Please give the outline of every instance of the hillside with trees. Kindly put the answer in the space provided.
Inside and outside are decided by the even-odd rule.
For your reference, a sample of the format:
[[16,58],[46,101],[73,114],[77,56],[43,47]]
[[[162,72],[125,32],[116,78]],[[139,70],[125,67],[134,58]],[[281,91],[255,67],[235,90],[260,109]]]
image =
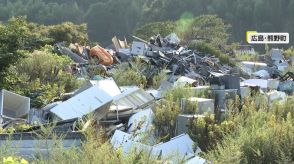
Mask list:
[[[159,90],[161,82],[171,79],[175,76],[188,76],[186,72],[177,74],[173,69],[185,62],[186,69],[194,69],[190,79],[200,82],[210,85],[208,78],[195,71],[208,72],[208,69],[220,71],[214,74],[226,74],[221,71],[237,72],[239,81],[245,79],[237,64],[249,61],[255,65],[259,56],[265,62],[270,57],[268,44],[266,48],[266,54],[244,55],[233,53],[233,49],[240,43],[245,43],[245,33],[248,29],[263,32],[289,32],[291,44],[284,47],[282,54],[287,60],[287,68],[278,75],[283,76],[294,72],[294,51],[293,46],[294,26],[294,1],[288,0],[25,0],[0,0],[0,88],[30,98],[30,107],[38,112],[54,102],[62,103],[75,96],[83,84],[91,80],[97,81],[112,77],[120,91],[137,86],[141,90]],[[192,148],[199,148],[203,151],[197,155],[208,162],[219,163],[292,163],[294,159],[294,83],[285,87],[290,93],[281,100],[269,101],[268,93],[274,90],[265,91],[255,86],[248,86],[251,93],[243,98],[236,92],[235,96],[224,95],[228,100],[225,104],[226,111],[222,114],[206,112],[198,118],[197,104],[188,104],[189,110],[182,110],[181,100],[193,97],[212,99],[212,87],[197,93],[191,88],[193,84],[177,86],[172,83],[161,96],[160,100],[152,96],[152,109],[154,116],[150,133],[145,131],[142,138],[155,134],[153,146],[177,137],[176,130],[177,116],[189,114],[194,116],[187,125],[187,133],[195,143]],[[6,164],[22,163],[70,163],[166,163],[170,161],[152,156],[150,152],[134,150],[127,154],[121,149],[115,150],[110,140],[118,125],[107,129],[97,120],[91,114],[87,113],[66,128],[72,131],[83,133],[84,138],[79,147],[64,149],[62,142],[66,135],[56,135],[53,129],[59,125],[48,117],[47,125],[19,124],[12,126],[0,127],[0,134],[9,134],[27,132],[38,133],[38,139],[46,141],[50,136],[54,144],[49,144],[50,151],[46,157],[36,153],[33,159],[28,161],[9,149],[11,144],[0,146],[0,161]],[[158,34],[164,37],[175,32],[181,42],[177,45],[168,45],[167,48],[173,52],[149,51],[150,62],[145,55],[131,55],[130,59],[122,62],[115,57],[119,56],[114,47],[104,49],[115,58],[114,64],[105,66],[88,54],[86,63],[75,63],[71,56],[58,51],[58,43],[85,60],[84,54],[78,54],[74,43],[84,46],[87,51],[98,43],[103,47],[110,46],[113,35],[131,41],[132,35],[148,40]],[[159,63],[171,59],[176,60],[175,64],[169,66]],[[77,67],[86,69],[87,74],[82,76],[76,71]],[[179,51],[180,47],[187,50],[182,57]],[[128,125],[124,119],[125,130],[134,125]],[[177,163],[184,163],[187,159],[178,159]],[[112,126],[112,120],[102,122]],[[163,48],[151,43],[155,48]],[[146,143],[135,141],[141,145]],[[287,81],[294,81],[288,77]],[[220,110],[218,105],[215,111]],[[97,96],[97,101],[102,102]],[[8,142],[14,139],[8,138]]]
[[290,41],[293,41],[294,31],[292,27],[294,26],[294,16],[292,11],[294,10],[294,2],[290,0],[184,0],[180,1],[176,0],[126,0],[122,1],[112,0],[85,0],[81,1],[77,0],[29,0],[25,1],[21,0],[0,0],[0,21],[6,21],[13,16],[26,16],[29,21],[46,25],[57,24],[65,21],[69,21],[75,23],[87,23],[89,38],[93,41],[97,41],[105,44],[105,46],[110,43],[109,40],[115,35],[122,37],[124,36],[128,37],[137,28],[147,23],[163,21],[173,21],[178,20],[184,15],[190,14],[194,17],[205,14],[217,15],[225,21],[225,23],[231,25],[229,40],[232,42],[238,42],[245,43],[245,31],[254,30],[261,32],[289,32],[291,37]]

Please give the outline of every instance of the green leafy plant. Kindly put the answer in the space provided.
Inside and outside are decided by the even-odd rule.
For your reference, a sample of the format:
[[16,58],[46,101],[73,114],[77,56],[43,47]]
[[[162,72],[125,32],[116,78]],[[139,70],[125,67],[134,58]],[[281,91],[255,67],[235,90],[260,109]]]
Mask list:
[[5,79],[6,88],[13,91],[31,98],[31,103],[33,107],[41,107],[46,104],[57,98],[63,93],[72,91],[80,85],[76,78],[67,71],[67,67],[71,65],[71,60],[67,57],[63,56],[59,56],[55,54],[50,51],[51,47],[47,45],[43,50],[39,51],[34,51],[32,54],[28,53],[26,58],[18,62],[18,64],[9,68],[7,74],[8,75]]

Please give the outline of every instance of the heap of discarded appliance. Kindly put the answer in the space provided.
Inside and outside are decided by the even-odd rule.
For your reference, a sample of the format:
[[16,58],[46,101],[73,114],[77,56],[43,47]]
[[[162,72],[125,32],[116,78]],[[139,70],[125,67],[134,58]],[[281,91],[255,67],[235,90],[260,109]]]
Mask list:
[[[91,114],[98,123],[106,128],[107,135],[111,137],[110,142],[116,150],[121,147],[126,155],[134,148],[138,150],[144,150],[161,159],[168,159],[174,161],[178,159],[186,159],[188,163],[205,163],[205,159],[198,156],[201,151],[198,147],[193,147],[194,143],[189,136],[187,126],[189,120],[199,117],[205,117],[203,113],[220,113],[220,119],[225,115],[227,108],[227,102],[238,96],[243,100],[257,90],[266,96],[270,104],[275,101],[286,101],[287,95],[291,95],[294,91],[294,72],[289,72],[284,75],[282,73],[294,62],[293,58],[285,59],[282,50],[272,49],[269,55],[259,55],[258,61],[264,62],[250,62],[244,61],[238,62],[236,66],[223,65],[215,56],[190,49],[180,45],[180,39],[173,33],[164,38],[159,35],[152,37],[148,42],[137,37],[133,36],[135,40],[129,45],[126,40],[122,41],[115,37],[112,40],[113,44],[107,48],[103,48],[98,45],[92,48],[73,44],[66,48],[63,44],[55,44],[55,51],[60,54],[69,56],[76,64],[72,68],[72,73],[84,78],[88,73],[88,69],[91,64],[90,59],[95,58],[99,64],[94,66],[101,67],[107,72],[111,72],[116,69],[117,64],[128,62],[132,68],[130,61],[134,58],[139,58],[150,66],[141,71],[149,81],[158,72],[166,68],[167,80],[161,82],[159,89],[149,88],[145,90],[136,86],[118,86],[112,78],[103,78],[99,76],[85,82],[83,86],[77,90],[64,96],[62,101],[53,102],[40,109],[30,108],[30,98],[2,89],[0,93],[0,119],[2,128],[8,128],[19,122],[25,122],[33,126],[26,131],[12,134],[13,139],[17,140],[20,145],[23,140],[35,140],[33,132],[39,132],[42,126],[49,125],[52,121],[57,122],[53,131],[58,134],[66,134],[64,141],[68,140],[75,146],[80,146],[83,136],[80,132],[85,126],[79,129],[77,125],[82,119]],[[155,104],[164,99],[163,94],[166,90],[179,86],[186,86],[195,93],[209,90],[213,93],[211,99],[200,97],[192,97],[181,101],[181,110],[185,110],[187,102],[198,104],[198,113],[192,114],[182,114],[178,116],[175,132],[177,136],[164,143],[156,143],[154,133],[150,133],[154,119]],[[22,156],[30,157],[35,152],[19,151],[15,150]],[[9,135],[0,134],[0,145]]]

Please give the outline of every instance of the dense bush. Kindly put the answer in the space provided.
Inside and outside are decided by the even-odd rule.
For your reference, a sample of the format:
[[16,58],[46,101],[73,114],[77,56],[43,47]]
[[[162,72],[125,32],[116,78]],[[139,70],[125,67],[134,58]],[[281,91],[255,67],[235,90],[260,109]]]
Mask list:
[[46,37],[43,37],[37,33],[32,33],[31,31],[31,27],[28,22],[24,18],[20,17],[16,18],[11,18],[8,22],[4,24],[0,23],[0,73],[3,73],[7,67],[11,64],[14,64],[18,59],[22,57],[22,54],[17,51],[24,50],[33,50],[42,46],[45,45],[47,40]]
[[161,101],[156,105],[155,116],[155,127],[158,137],[160,141],[167,141],[171,138],[175,136],[176,121],[177,117],[180,113],[185,114],[191,114],[195,113],[197,106],[191,106],[191,110],[182,111],[180,107],[180,105],[181,99],[185,98],[189,98],[194,96],[199,97],[207,97],[208,91],[196,93],[193,91],[185,87],[176,87],[168,90],[167,92],[163,93],[165,100]]
[[79,43],[83,44],[87,43],[88,39],[87,30],[87,26],[86,24],[76,25],[70,22],[66,22],[57,25],[47,26],[48,30],[48,37],[54,39],[54,43],[66,41],[64,42],[71,43]]
[[141,64],[134,62],[134,67],[130,67],[128,63],[124,63],[119,65],[118,66],[115,70],[112,76],[116,82],[119,86],[123,86],[134,85],[139,86],[143,88],[147,85],[147,81],[145,76],[142,73],[140,68],[138,67],[141,67]]
[[284,55],[286,58],[293,57],[294,57],[294,50],[293,46],[289,48],[284,51]]
[[248,101],[244,104],[241,112],[233,117],[229,117],[227,121],[232,121],[235,129],[229,133],[224,133],[223,140],[218,142],[216,147],[206,153],[206,158],[217,163],[287,163],[294,160],[294,141],[293,137],[294,133],[293,122],[294,124],[293,115],[294,112],[293,97],[289,97],[285,104],[276,104],[271,108],[267,105],[260,106],[256,108],[256,101]]
[[146,24],[141,27],[137,28],[134,33],[135,35],[135,36],[139,37],[148,41],[152,36],[159,34],[164,37],[171,33],[175,31],[176,27],[176,23],[171,21],[166,21],[168,22],[155,22]]
[[206,43],[202,41],[194,41],[190,43],[189,48],[198,50],[198,51],[206,53],[213,55],[218,58],[219,58],[220,62],[224,64],[228,64],[233,65],[235,64],[230,61],[230,58],[228,54],[224,54],[223,52],[209,44],[210,43]]
[[31,98],[31,103],[33,107],[40,107],[46,104],[59,97],[63,93],[72,91],[78,87],[78,83],[75,77],[66,71],[71,64],[71,60],[67,57],[57,55],[50,52],[50,47],[47,47],[40,51],[35,51],[31,54],[27,54],[27,57],[17,63],[16,65],[9,68],[7,73],[8,75],[5,79],[5,88]]

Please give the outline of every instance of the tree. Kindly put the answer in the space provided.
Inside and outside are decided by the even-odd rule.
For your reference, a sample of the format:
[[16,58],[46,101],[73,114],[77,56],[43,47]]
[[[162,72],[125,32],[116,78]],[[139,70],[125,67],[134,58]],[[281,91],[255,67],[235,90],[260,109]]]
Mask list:
[[31,30],[29,23],[27,22],[25,18],[21,17],[15,17],[17,18],[12,18],[5,24],[0,24],[0,73],[4,73],[3,72],[9,65],[14,63],[22,56],[20,52],[20,50],[32,50],[41,46],[45,45],[48,38],[44,37],[37,33],[32,33]]
[[88,28],[89,36],[92,41],[97,40],[105,45],[111,42],[111,38],[114,36],[123,37],[133,33],[133,31],[137,24],[140,19],[142,11],[135,1],[131,0],[118,1],[116,0],[109,0],[108,2],[104,3],[99,2],[91,6],[84,19],[88,22]]
[[49,38],[53,38],[55,43],[58,42],[62,42],[64,41],[68,43],[81,43],[83,44],[87,42],[88,40],[87,30],[87,26],[86,24],[76,25],[70,22],[64,22],[64,23],[56,25],[49,26],[48,29],[48,36]]
[[171,33],[175,31],[176,27],[176,23],[171,21],[167,21],[165,22],[155,22],[146,24],[139,28],[135,30],[134,34],[138,37],[142,38],[143,39],[147,40],[152,36],[156,35],[157,34],[161,34],[162,36],[166,36]]
[[185,31],[184,32],[183,36],[185,41],[198,40],[202,40],[209,43],[213,46],[218,48],[220,47],[224,48],[228,40],[228,35],[227,31],[230,26],[225,24],[221,18],[220,18],[215,15],[203,15],[198,17],[194,18],[189,28]]

